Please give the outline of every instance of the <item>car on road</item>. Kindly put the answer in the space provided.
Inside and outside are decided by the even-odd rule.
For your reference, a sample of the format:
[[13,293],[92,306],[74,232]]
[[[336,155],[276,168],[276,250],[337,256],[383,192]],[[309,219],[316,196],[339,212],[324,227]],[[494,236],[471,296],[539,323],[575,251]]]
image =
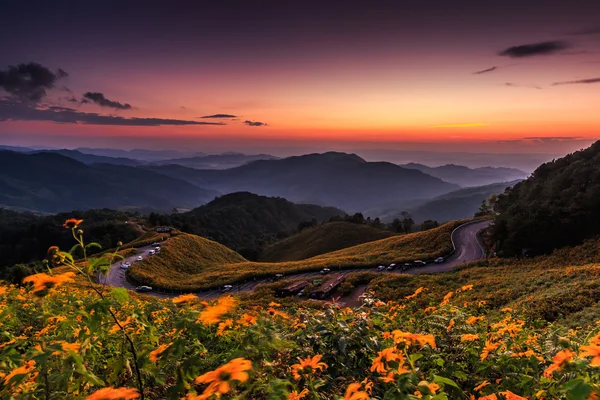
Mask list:
[[325,268],[321,270],[320,273],[322,275],[324,275],[329,273],[332,271],[328,268]]
[[154,255],[156,253],[155,250],[150,250],[149,253],[149,255]]
[[224,293],[232,290],[233,288],[233,286],[231,285],[224,285],[221,291],[221,293]]
[[159,246],[159,243],[155,242],[150,246],[155,247]]
[[274,278],[272,279],[275,281],[277,281],[283,278],[284,275],[282,274],[276,274]]
[[377,267],[377,271],[381,271],[385,270],[386,267],[382,265],[381,265]]
[[297,293],[298,297],[300,297],[304,296],[305,293],[304,290],[301,290],[298,294]]
[[435,259],[434,262],[435,263],[443,263],[445,261],[443,257],[439,257]]
[[396,266],[396,264],[390,264],[387,268],[388,271],[392,271],[395,270]]
[[124,263],[120,265],[120,269],[121,269],[125,270],[129,268],[130,264],[128,263]]
[[405,271],[409,269],[409,268],[413,266],[412,265],[411,263],[404,263],[401,268],[401,271]]
[[415,260],[413,263],[413,265],[418,266],[422,266],[426,265],[426,262],[425,262],[421,260]]
[[142,261],[143,259],[143,258],[141,255],[137,257],[137,261]]
[[139,286],[135,288],[136,292],[149,292],[153,290],[153,288],[149,286]]
[[154,248],[155,252],[160,252],[161,248],[158,246],[157,246]]

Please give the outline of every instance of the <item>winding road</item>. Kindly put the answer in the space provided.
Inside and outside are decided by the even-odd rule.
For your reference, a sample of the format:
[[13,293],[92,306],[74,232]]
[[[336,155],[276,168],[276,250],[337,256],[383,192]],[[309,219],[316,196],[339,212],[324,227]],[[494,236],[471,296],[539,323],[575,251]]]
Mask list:
[[[377,272],[386,274],[393,273],[416,274],[448,272],[458,265],[478,260],[485,258],[485,251],[478,238],[478,233],[489,225],[489,221],[475,221],[458,226],[452,233],[451,238],[456,251],[442,263],[432,263],[422,267],[414,267],[402,272],[398,270]],[[108,274],[100,277],[99,283],[116,287],[122,287],[133,291],[136,286],[126,280],[125,270],[120,269],[121,263],[129,262],[133,265],[136,261],[138,256],[149,257],[149,251],[153,249],[152,245],[138,248],[138,253],[112,265]],[[268,283],[269,279],[263,279],[235,285],[231,293],[251,292],[260,284]],[[287,275],[282,279],[311,278],[321,276],[318,271]],[[212,299],[218,297],[222,292],[217,289],[196,293],[200,299]],[[369,269],[361,268],[359,269],[347,269],[340,271],[332,271],[327,277],[331,277],[340,274],[346,275],[351,273],[369,271]],[[145,294],[166,298],[174,297],[178,294],[161,292],[156,290]]]

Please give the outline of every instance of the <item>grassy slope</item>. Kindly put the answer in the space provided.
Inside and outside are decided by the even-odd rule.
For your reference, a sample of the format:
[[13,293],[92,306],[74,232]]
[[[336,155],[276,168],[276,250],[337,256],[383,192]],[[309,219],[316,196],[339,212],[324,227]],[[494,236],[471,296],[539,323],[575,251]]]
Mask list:
[[[198,290],[217,287],[224,284],[239,282],[255,278],[266,277],[278,273],[289,273],[318,270],[324,267],[346,268],[371,266],[382,263],[403,262],[418,259],[430,259],[446,254],[452,250],[450,235],[453,229],[465,221],[454,221],[435,229],[402,236],[396,236],[351,247],[304,260],[275,263],[248,262],[236,253],[216,243],[203,238],[191,235],[182,235],[170,240],[163,248],[169,249],[149,258],[129,269],[128,273],[130,277],[141,283],[172,290]],[[209,255],[214,251],[228,255],[222,259]]]
[[306,229],[299,233],[279,241],[266,248],[258,261],[265,262],[297,261],[364,243],[386,238],[396,235],[394,233],[386,230],[374,228],[366,225],[355,224],[349,222],[340,221],[323,224],[313,228]]

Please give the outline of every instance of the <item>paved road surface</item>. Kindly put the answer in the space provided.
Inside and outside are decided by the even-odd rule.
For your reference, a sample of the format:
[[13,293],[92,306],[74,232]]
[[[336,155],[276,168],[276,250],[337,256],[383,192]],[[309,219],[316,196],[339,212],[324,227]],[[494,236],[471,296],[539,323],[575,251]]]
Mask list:
[[[392,271],[382,271],[378,273],[396,273],[417,274],[446,272],[461,264],[485,258],[485,252],[477,236],[478,233],[489,225],[489,221],[479,221],[462,225],[455,229],[452,233],[452,239],[456,248],[456,252],[442,263],[411,268],[404,272],[398,270]],[[125,270],[120,269],[121,261],[112,265],[107,277],[100,277],[100,282],[109,286],[122,287],[132,290],[136,287],[125,279]],[[230,293],[252,292],[260,284],[268,283],[267,279],[263,279],[234,286]],[[139,255],[143,257],[152,257],[149,253],[153,246],[138,247],[138,254],[124,259],[123,263],[128,261],[133,265]],[[320,277],[319,272],[306,272],[288,275],[283,279],[310,278]],[[217,297],[222,293],[219,289],[197,293],[201,299],[212,299]],[[332,270],[328,277],[340,274],[346,275],[351,273],[369,271],[369,269],[348,269],[337,272]],[[167,298],[176,296],[175,294],[163,293],[154,291],[146,294]]]

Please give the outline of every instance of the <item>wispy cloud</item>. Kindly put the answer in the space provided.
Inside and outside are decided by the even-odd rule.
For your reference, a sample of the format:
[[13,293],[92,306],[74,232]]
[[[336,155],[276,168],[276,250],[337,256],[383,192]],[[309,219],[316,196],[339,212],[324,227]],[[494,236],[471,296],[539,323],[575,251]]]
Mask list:
[[119,116],[81,112],[71,108],[53,106],[39,107],[22,103],[5,100],[0,102],[0,121],[5,121],[9,120],[18,121],[45,121],[69,124],[104,125],[139,126],[158,126],[169,125],[173,126],[190,125],[226,125],[222,122],[205,122],[186,120],[155,118],[126,118]]
[[551,85],[553,86],[564,85],[583,84],[587,84],[600,83],[600,78],[589,78],[587,79],[583,79],[570,81],[556,82]]
[[128,110],[133,107],[129,104],[125,103],[121,103],[117,101],[110,100],[105,97],[103,93],[93,92],[86,92],[83,96],[84,99],[83,102],[91,102],[99,105],[103,107],[113,108],[119,110]]
[[494,71],[499,68],[497,66],[493,66],[493,67],[478,71],[471,73],[477,75],[488,73]]
[[521,58],[534,56],[555,54],[570,47],[570,45],[562,41],[547,41],[545,42],[540,42],[536,43],[513,46],[499,52],[499,55],[514,58]]
[[594,27],[589,27],[581,30],[575,31],[568,33],[570,35],[580,36],[600,34],[600,26],[596,26]]
[[449,124],[435,125],[430,128],[463,128],[480,127],[492,125],[489,123],[463,123],[461,124]]
[[512,87],[519,87],[528,88],[537,89],[541,90],[542,88],[541,87],[537,85],[533,85],[521,84],[511,82],[507,82],[506,81],[505,86]]
[[16,66],[9,66],[6,70],[0,71],[0,88],[22,101],[29,101],[38,102],[47,95],[46,90],[52,89],[57,81],[68,76],[68,73],[59,68],[56,72],[51,71],[50,69],[38,63],[31,62],[29,63],[23,63]]
[[209,115],[200,117],[198,118],[206,119],[210,119],[229,118],[237,118],[237,116],[229,114],[212,114],[214,115]]

